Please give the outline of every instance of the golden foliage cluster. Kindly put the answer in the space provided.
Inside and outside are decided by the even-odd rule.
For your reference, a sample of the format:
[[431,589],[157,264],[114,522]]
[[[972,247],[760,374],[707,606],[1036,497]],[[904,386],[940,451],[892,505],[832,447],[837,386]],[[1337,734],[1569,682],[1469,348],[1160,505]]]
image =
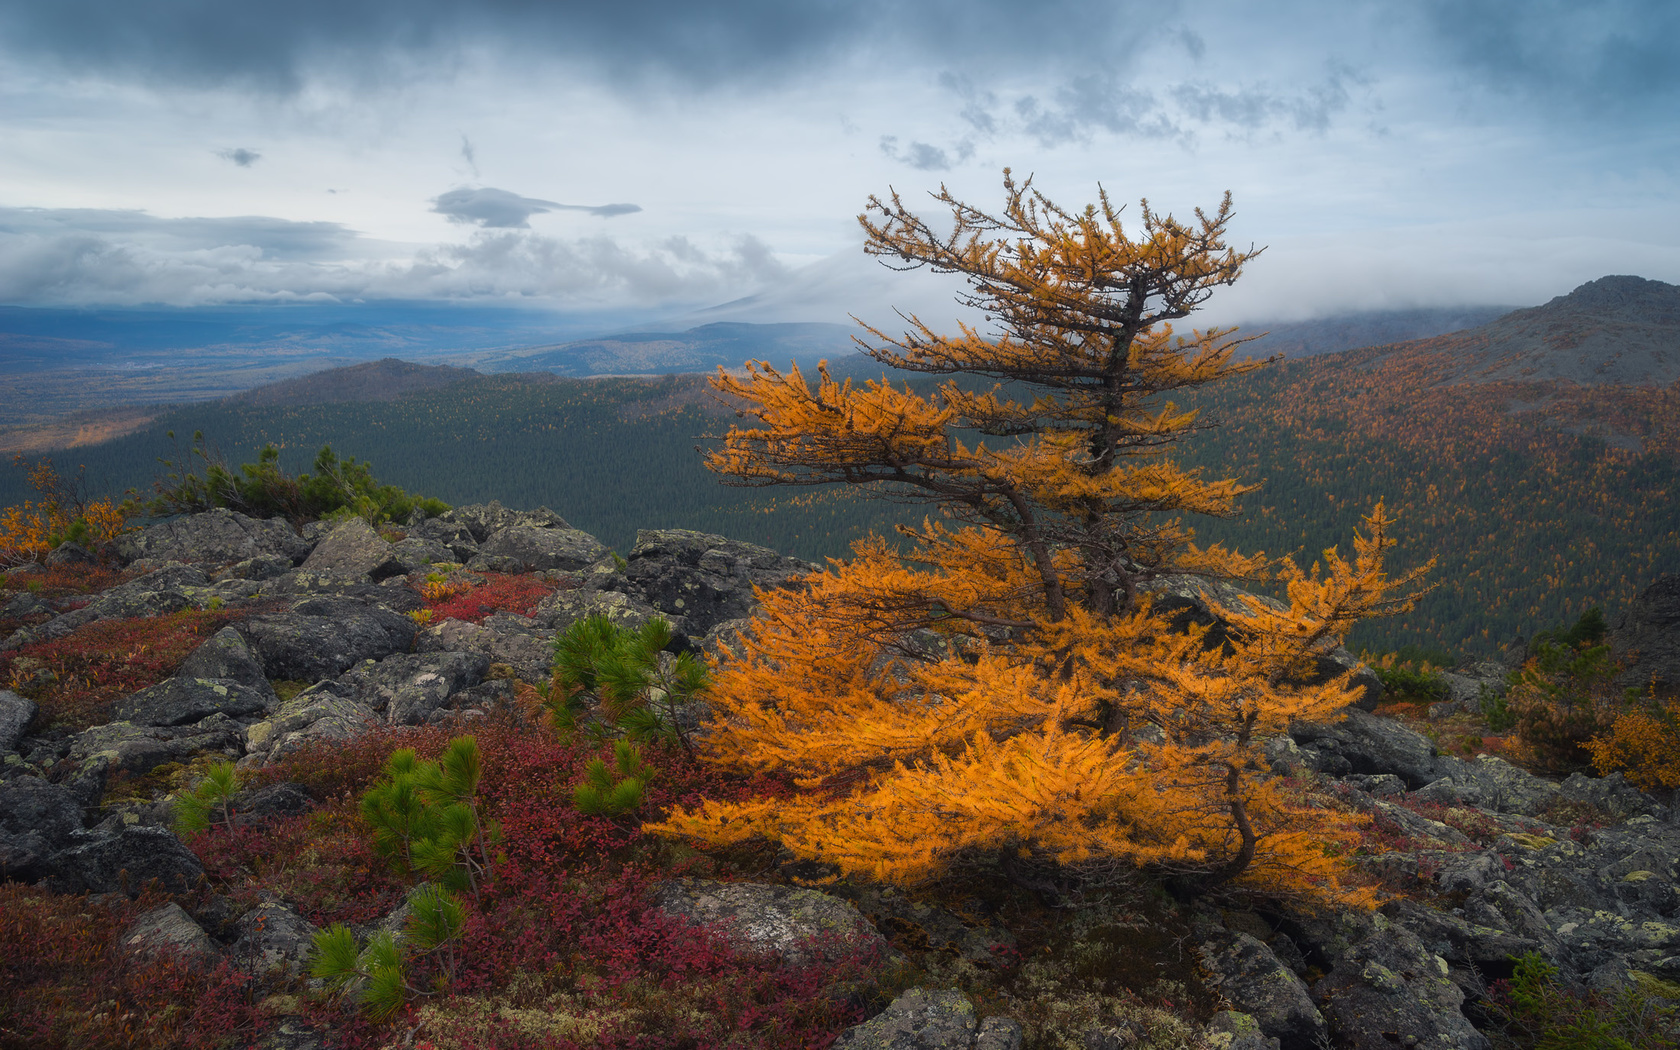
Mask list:
[[39,502],[29,501],[0,511],[0,566],[43,562],[55,547],[73,537],[94,552],[114,541],[127,528],[128,510],[106,497],[91,501],[81,492],[80,477],[67,480],[58,474],[50,458],[43,458],[30,466],[19,453],[13,463],[26,471],[29,483],[42,497]]
[[[1164,396],[1259,367],[1233,358],[1240,341],[1218,328],[1177,337],[1171,329],[1253,257],[1224,246],[1231,201],[1187,224],[1144,207],[1135,237],[1107,198],[1075,214],[1005,176],[1006,210],[996,218],[940,193],[955,222],[940,234],[893,196],[861,218],[873,255],[967,276],[970,303],[992,317],[1000,332],[942,336],[913,316],[901,339],[872,329],[877,360],[913,371],[994,378],[998,385],[978,390],[949,379],[928,395],[882,382],[838,382],[822,367],[815,381],[759,363],[713,381],[753,422],[732,428],[710,465],[740,485],[856,484],[937,506],[942,517],[903,531],[914,547],[903,557],[874,537],[799,589],[761,593],[762,610],[736,650],[720,659],[710,696],[718,724],[705,746],[712,760],[747,770],[791,772],[803,793],[790,800],[705,804],[672,813],[654,829],[719,844],[760,837],[848,872],[891,881],[925,880],[976,854],[1081,867],[1123,862],[1179,876],[1200,889],[1231,883],[1273,894],[1370,900],[1341,879],[1357,820],[1310,805],[1263,768],[1261,744],[1296,719],[1334,719],[1354,698],[1347,674],[1310,685],[1321,659],[1357,619],[1407,607],[1418,572],[1391,579],[1382,568],[1391,522],[1379,502],[1349,561],[1332,549],[1312,568],[1196,545],[1180,514],[1227,514],[1243,486],[1177,468],[1159,453],[1200,423]],[[1184,576],[1277,579],[1289,594],[1285,605],[1231,590],[1204,592],[1225,628],[1177,630],[1158,610],[1152,587]]]

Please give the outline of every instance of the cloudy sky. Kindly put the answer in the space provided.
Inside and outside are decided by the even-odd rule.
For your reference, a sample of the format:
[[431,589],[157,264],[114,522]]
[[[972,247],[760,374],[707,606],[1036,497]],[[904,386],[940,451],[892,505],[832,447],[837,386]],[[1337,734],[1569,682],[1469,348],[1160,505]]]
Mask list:
[[751,296],[751,319],[838,320],[890,300],[930,310],[941,289],[880,271],[860,253],[855,217],[869,194],[949,187],[974,202],[997,203],[1001,168],[1010,166],[1067,205],[1092,200],[1099,182],[1116,197],[1182,213],[1235,193],[1234,239],[1269,248],[1210,318],[1286,319],[1361,309],[1541,301],[1606,272],[1680,281],[1680,6],[1669,0],[1347,0],[1271,4],[1111,0],[733,0],[474,0],[0,0],[0,304],[55,305],[390,299],[513,300],[562,309],[688,310]]

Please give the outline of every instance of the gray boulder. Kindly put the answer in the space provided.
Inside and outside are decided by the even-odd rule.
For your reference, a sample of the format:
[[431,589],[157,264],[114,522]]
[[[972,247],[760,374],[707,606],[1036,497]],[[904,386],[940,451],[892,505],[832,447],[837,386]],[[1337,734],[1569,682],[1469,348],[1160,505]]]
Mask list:
[[1468,805],[1496,812],[1538,816],[1560,795],[1560,785],[1536,776],[1497,757],[1483,755],[1469,762],[1437,762],[1437,771],[1453,770],[1449,774],[1419,789],[1414,796],[1419,799],[1450,805]]
[[272,688],[259,660],[241,635],[232,627],[224,627],[192,652],[177,671],[178,676],[232,681],[272,694]]
[[1342,721],[1331,723],[1302,722],[1291,725],[1288,735],[1302,748],[1320,752],[1331,751],[1348,767],[1340,771],[1369,775],[1392,774],[1398,776],[1414,789],[1436,780],[1441,774],[1441,763],[1434,745],[1427,738],[1392,720],[1352,709]]
[[294,566],[292,559],[277,555],[261,555],[237,562],[218,573],[216,579],[221,580],[264,581],[278,577],[292,570]]
[[1609,640],[1613,651],[1624,666],[1617,679],[1617,687],[1645,689],[1654,687],[1656,695],[1666,697],[1680,695],[1680,575],[1669,574],[1661,577],[1642,592],[1632,603],[1610,633]]
[[465,527],[475,543],[481,544],[502,529],[519,526],[542,529],[570,529],[570,525],[561,517],[544,506],[532,511],[512,510],[493,500],[487,504],[466,505],[453,508],[435,520],[441,525],[457,525]]
[[1265,1035],[1254,1018],[1238,1011],[1222,1010],[1215,1014],[1208,1023],[1208,1034],[1223,1037],[1227,1040],[1223,1050],[1280,1050],[1280,1040]]
[[[533,617],[555,632],[563,632],[578,620],[597,615],[604,616],[617,625],[629,629],[637,629],[649,619],[664,614],[635,595],[614,591],[563,588],[552,593],[533,611]],[[666,616],[674,625],[684,623],[683,618]]]
[[265,896],[262,902],[239,918],[236,924],[238,935],[230,951],[240,968],[256,976],[300,976],[307,973],[313,937],[318,930],[295,907],[275,897]]
[[262,556],[281,556],[295,564],[307,557],[311,546],[280,519],[257,520],[233,511],[219,508],[165,522],[119,537],[115,545],[118,554],[126,563],[141,559],[222,565]]
[[448,560],[464,564],[479,552],[479,541],[465,523],[448,521],[442,518],[432,518],[407,529],[409,538],[420,540],[446,548],[451,556]]
[[171,831],[160,827],[129,825],[119,829],[76,832],[70,846],[51,858],[56,871],[48,882],[56,891],[67,893],[94,893],[125,892],[133,898],[154,878],[165,892],[183,893],[193,888],[204,875],[202,865]]
[[245,756],[238,764],[243,768],[256,768],[276,762],[317,741],[346,741],[382,720],[372,707],[357,700],[349,688],[335,680],[326,680],[304,690],[282,705],[269,719],[249,726],[244,733]]
[[686,635],[702,638],[719,622],[751,616],[756,607],[753,587],[784,587],[816,570],[816,566],[760,546],[688,530],[640,530],[624,571],[628,586],[655,609],[669,617],[682,617]]
[[50,857],[70,843],[72,835],[83,827],[83,810],[80,800],[66,788],[32,776],[25,776],[0,783],[0,877],[33,883],[51,873]]
[[49,553],[46,559],[46,564],[50,567],[66,565],[78,565],[93,564],[98,560],[94,554],[83,547],[73,542],[65,541]]
[[215,946],[204,929],[179,905],[171,902],[148,911],[133,922],[122,934],[120,940],[124,953],[134,959],[143,960],[166,956],[172,956],[188,963],[201,966],[212,963],[218,954]]
[[749,950],[774,954],[793,966],[835,962],[849,954],[875,951],[884,956],[890,949],[885,940],[851,904],[814,890],[787,886],[686,879],[666,880],[655,890],[654,903],[664,914],[698,925],[722,925]]
[[1327,1036],[1326,1026],[1304,983],[1261,941],[1246,933],[1216,930],[1199,947],[1199,956],[1212,978],[1209,984],[1237,1010],[1252,1016],[1264,1036],[1277,1039],[1282,1050],[1316,1050]]
[[391,554],[401,568],[403,575],[427,569],[433,565],[453,563],[456,559],[453,550],[446,545],[420,537],[410,536],[390,544]]
[[418,634],[415,645],[416,653],[477,653],[486,656],[490,662],[510,665],[524,681],[537,682],[548,678],[553,656],[552,632],[545,631],[535,622],[513,617],[492,616],[480,625],[454,619],[446,619],[429,625]]
[[261,690],[230,680],[178,676],[145,688],[114,703],[111,709],[111,719],[141,726],[170,727],[193,725],[215,713],[234,718],[260,714],[278,700],[271,688]]
[[38,710],[36,703],[9,690],[0,690],[0,753],[15,750]]
[[1465,993],[1450,979],[1446,961],[1428,950],[1417,936],[1406,930],[1384,922],[1367,938],[1350,949],[1312,990],[1338,1046],[1351,1050],[1390,1050],[1398,1044],[1423,1050],[1488,1050],[1490,1043],[1461,1013]]
[[77,778],[95,768],[141,774],[168,762],[186,762],[203,752],[218,752],[228,757],[239,756],[242,727],[225,714],[213,713],[191,725],[169,726],[138,725],[130,722],[116,721],[84,731],[75,738],[69,757],[78,767]]
[[200,568],[190,565],[168,565],[102,593],[85,608],[97,618],[129,618],[160,615],[196,606],[195,593],[210,584],[210,579]]
[[406,572],[401,561],[393,551],[392,545],[361,518],[350,518],[334,527],[324,535],[301,567],[304,571],[348,577],[366,577],[376,582]]
[[959,991],[926,990],[915,988],[899,996],[879,1015],[842,1033],[834,1044],[835,1050],[1019,1050],[1022,1044],[1022,1033],[1017,1023],[1005,1018],[991,1018],[979,1023],[973,1004]]
[[451,696],[483,681],[489,669],[490,658],[482,653],[439,652],[433,653],[396,654],[377,662],[369,661],[346,672],[338,680],[356,700],[385,715],[387,721],[394,725],[419,725],[425,723],[448,703]]
[[349,597],[317,596],[294,603],[290,612],[251,617],[238,627],[268,678],[315,682],[338,675],[366,659],[379,660],[394,653],[409,651],[419,626],[410,618],[389,607]]
[[607,555],[608,549],[591,535],[580,530],[515,525],[498,530],[480,546],[479,551],[466,565],[470,570],[515,573],[553,570],[570,571],[583,569]]

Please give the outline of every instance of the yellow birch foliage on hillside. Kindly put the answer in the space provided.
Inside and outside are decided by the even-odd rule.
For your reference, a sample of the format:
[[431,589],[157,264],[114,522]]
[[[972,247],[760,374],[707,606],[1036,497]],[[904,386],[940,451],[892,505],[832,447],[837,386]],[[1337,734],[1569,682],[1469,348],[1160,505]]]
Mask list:
[[[861,218],[873,253],[904,266],[928,265],[969,278],[968,304],[984,310],[1001,331],[941,336],[913,315],[901,339],[870,328],[878,361],[914,371],[993,378],[990,390],[947,381],[930,395],[882,382],[839,382],[822,366],[814,382],[759,362],[713,381],[755,424],[733,428],[709,465],[739,485],[869,484],[891,498],[936,504],[941,517],[904,531],[913,548],[903,556],[875,537],[795,591],[761,592],[762,609],[736,650],[720,659],[710,695],[716,719],[704,751],[714,761],[752,771],[791,771],[803,793],[774,801],[702,804],[649,827],[718,844],[762,837],[847,872],[895,882],[929,879],[976,852],[1081,867],[1129,863],[1180,876],[1200,889],[1232,882],[1278,895],[1363,897],[1339,881],[1357,819],[1305,803],[1264,772],[1263,741],[1297,719],[1331,719],[1352,700],[1347,676],[1307,685],[1322,656],[1357,619],[1406,607],[1417,572],[1392,580],[1382,570],[1391,524],[1379,503],[1348,561],[1329,550],[1312,569],[1195,545],[1182,513],[1229,514],[1242,485],[1181,470],[1158,454],[1201,423],[1161,396],[1259,366],[1232,358],[1240,341],[1218,328],[1176,337],[1169,325],[1237,276],[1248,257],[1223,245],[1231,202],[1187,225],[1143,207],[1140,237],[1129,236],[1108,200],[1071,214],[1005,174],[1006,212],[996,218],[939,193],[956,222],[941,235],[892,196]],[[1150,585],[1183,572],[1238,579],[1282,574],[1288,607],[1246,597],[1216,604],[1226,629],[1216,645],[1203,627],[1178,632],[1156,611]]]
[[43,562],[55,547],[66,539],[74,539],[95,551],[103,549],[127,529],[126,509],[107,498],[89,500],[83,494],[80,475],[73,479],[61,478],[50,458],[43,458],[30,466],[19,453],[14,459],[14,465],[26,470],[29,483],[42,497],[38,504],[32,500],[0,511],[0,565],[17,565],[30,562]]

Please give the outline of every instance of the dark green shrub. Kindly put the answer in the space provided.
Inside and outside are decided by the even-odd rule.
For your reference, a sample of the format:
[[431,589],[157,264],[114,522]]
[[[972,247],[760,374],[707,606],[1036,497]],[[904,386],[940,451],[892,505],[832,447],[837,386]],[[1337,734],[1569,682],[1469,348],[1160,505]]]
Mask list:
[[639,749],[628,740],[617,740],[614,746],[614,764],[610,770],[603,758],[594,758],[586,768],[585,780],[574,787],[574,804],[585,815],[619,817],[640,809],[645,787],[654,771],[644,763]]
[[[393,485],[382,485],[372,476],[371,464],[354,459],[340,460],[328,445],[317,453],[312,474],[289,475],[278,464],[279,449],[270,443],[261,450],[257,461],[232,469],[199,431],[195,432],[190,450],[162,463],[167,471],[154,483],[155,495],[145,506],[151,514],[193,513],[221,506],[260,518],[285,517],[296,525],[336,514],[360,516],[372,526],[388,521],[406,521],[418,510],[429,518],[447,512],[448,505],[432,498],[412,495]],[[202,478],[190,464],[191,457],[201,461],[204,472]]]
[[440,957],[443,987],[456,970],[456,947],[465,925],[465,910],[458,897],[428,882],[409,897],[410,912],[401,941],[388,931],[377,932],[359,949],[353,931],[340,922],[313,935],[310,974],[323,980],[331,991],[354,999],[371,1018],[381,1021],[397,1011],[412,995],[428,993],[410,983],[415,963],[424,957]]
[[575,622],[556,640],[553,678],[547,703],[556,726],[566,731],[577,727],[581,716],[596,706],[603,718],[590,724],[594,731],[605,734],[620,732],[632,741],[673,741],[688,747],[688,741],[679,724],[679,710],[697,697],[709,681],[706,665],[687,652],[674,656],[662,655],[672,638],[671,624],[656,616],[634,631],[623,627],[598,614]]
[[472,736],[454,738],[438,761],[420,761],[412,749],[400,749],[391,754],[384,767],[384,778],[363,794],[359,811],[373,828],[375,847],[402,873],[420,875],[436,881],[451,891],[471,890],[476,897],[489,868],[488,843],[496,837],[498,828],[481,820],[476,794],[480,773],[477,743]]
[[1516,966],[1511,980],[1497,983],[1489,1000],[1490,1012],[1515,1044],[1528,1050],[1670,1050],[1677,1045],[1670,1034],[1677,1013],[1676,1004],[1649,981],[1611,996],[1592,993],[1584,995],[1570,991],[1557,980],[1558,968],[1548,963],[1535,951],[1515,959]]

